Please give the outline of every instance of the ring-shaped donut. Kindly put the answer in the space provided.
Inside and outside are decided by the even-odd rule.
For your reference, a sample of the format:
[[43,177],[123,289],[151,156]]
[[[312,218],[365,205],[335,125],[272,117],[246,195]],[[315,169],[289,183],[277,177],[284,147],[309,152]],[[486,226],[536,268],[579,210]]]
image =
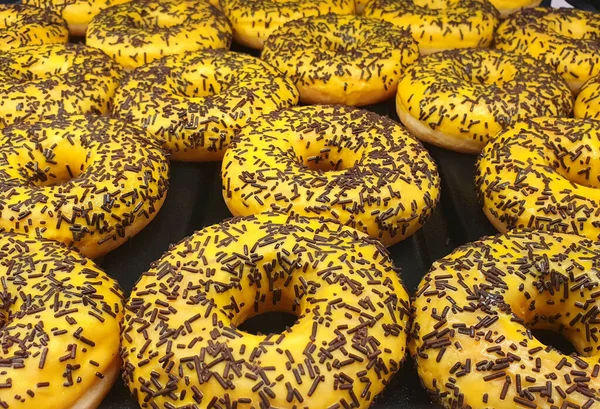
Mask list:
[[355,14],[354,0],[287,0],[283,1],[277,0],[221,0],[224,11],[232,25],[234,40],[238,43],[254,49],[262,49],[265,41],[273,31],[290,21],[304,17],[317,16],[330,13],[343,14]]
[[384,20],[404,29],[410,30],[414,40],[418,43],[419,51],[423,55],[450,49],[463,48],[486,48],[490,46],[499,23],[499,13],[488,0],[408,0],[404,1],[390,0],[373,0],[368,3],[363,12],[364,17],[374,18]]
[[[261,215],[235,219],[208,227],[175,245],[137,282],[127,303],[122,334],[122,356],[124,360],[124,378],[142,408],[173,407],[216,407],[215,403],[228,402],[221,407],[242,408],[344,407],[367,408],[401,365],[404,357],[409,304],[408,296],[384,247],[355,230],[317,218],[291,217],[267,212]],[[237,328],[247,319],[268,311],[284,311],[297,315],[298,319],[292,327],[280,334],[252,335]]]
[[126,69],[130,69],[145,65],[164,56],[205,49],[229,49],[232,36],[231,27],[224,14],[217,8],[206,1],[186,0],[137,0],[106,9],[92,20],[86,34],[86,43],[105,52]]
[[123,317],[123,294],[117,283],[87,258],[54,241],[33,239],[26,236],[2,232],[0,236],[0,343],[2,350],[0,377],[0,407],[11,408],[96,409],[111,388],[120,373],[119,339],[120,323]]
[[424,141],[444,148],[461,152],[478,153],[489,138],[519,119],[540,116],[570,116],[573,104],[573,97],[565,81],[549,67],[537,60],[496,50],[463,49],[446,51],[425,56],[407,69],[398,86],[396,101],[396,110],[403,124],[414,134]]
[[53,11],[48,9],[41,9],[20,4],[0,4],[0,50],[4,51],[15,48],[47,44],[64,43],[68,42],[69,32],[65,20]]
[[88,113],[107,114],[110,110],[113,95],[122,77],[121,68],[101,51],[78,44],[48,44],[40,46],[24,47],[3,52],[0,56],[0,128],[19,121],[34,121],[40,118],[68,114],[84,114]]
[[598,13],[571,8],[535,8],[516,13],[502,23],[496,32],[495,47],[509,52],[527,55],[540,59],[555,68],[560,75],[568,82],[572,91],[575,95],[584,83],[590,78],[600,74],[600,19]]
[[206,50],[170,56],[135,70],[127,76],[115,94],[113,115],[129,120],[143,127],[171,152],[171,159],[183,161],[216,161],[221,160],[234,135],[251,119],[274,110],[295,105],[298,101],[298,92],[292,82],[275,69],[257,58],[242,54],[219,50]]
[[363,17],[329,14],[324,16],[301,18],[287,23],[273,31],[265,43],[261,57],[293,80],[300,93],[300,101],[309,104],[341,104],[353,106],[362,106],[382,101],[393,96],[396,91],[398,81],[405,68],[417,60],[419,54],[418,47],[408,31],[399,28],[387,22]]
[[[409,346],[423,384],[445,408],[494,408],[499,409],[532,408],[592,408],[600,398],[599,357],[600,310],[597,300],[600,274],[599,243],[576,235],[513,231],[464,245],[435,263],[419,285],[413,304],[413,321]],[[534,329],[553,330],[561,334],[572,343],[578,353],[567,355],[537,339]]]
[[588,118],[600,120],[600,73],[598,76],[590,78],[581,88],[574,105],[574,116],[577,118]]
[[88,257],[97,258],[116,248],[142,229],[156,216],[165,198],[168,187],[169,165],[166,153],[156,145],[149,142],[144,131],[125,122],[105,117],[73,115],[54,120],[39,120],[33,124],[19,123],[3,129],[0,137],[0,230],[23,233],[35,237],[55,240],[77,248]]
[[600,206],[600,168],[596,165],[600,157],[600,121],[579,119],[537,118],[517,123],[495,137],[482,151],[478,160],[475,173],[479,199],[488,218],[500,232],[516,228],[524,228],[582,235],[594,240],[600,239],[600,226],[598,210]]
[[440,180],[435,163],[419,141],[410,135],[403,127],[389,119],[367,111],[341,106],[307,106],[278,111],[260,117],[243,128],[236,143],[226,152],[222,166],[223,198],[233,215],[249,215],[271,210],[291,211],[310,216],[321,216],[337,220],[382,241],[386,245],[391,245],[411,235],[427,221],[439,199]]

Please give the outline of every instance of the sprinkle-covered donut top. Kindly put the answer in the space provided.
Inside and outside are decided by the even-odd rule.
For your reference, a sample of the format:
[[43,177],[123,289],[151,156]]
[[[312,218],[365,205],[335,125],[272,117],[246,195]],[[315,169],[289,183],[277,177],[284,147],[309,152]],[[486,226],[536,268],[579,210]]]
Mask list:
[[403,127],[389,119],[367,111],[341,106],[307,106],[278,111],[260,117],[243,128],[238,141],[226,152],[222,169],[223,196],[233,215],[247,215],[275,209],[288,212],[292,211],[310,216],[321,216],[332,218],[381,240],[388,245],[402,240],[420,228],[431,214],[439,198],[439,177],[435,163],[419,141],[413,138]]
[[88,45],[102,50],[124,67],[129,69],[147,64],[166,55],[211,48],[229,48],[232,36],[232,30],[224,14],[207,1],[186,0],[182,1],[172,0],[137,0],[107,9],[95,17],[88,28],[86,38]]
[[17,4],[0,4],[0,50],[6,50],[31,45],[37,45],[59,43],[67,43],[69,34],[65,20],[53,11],[47,9],[43,9]]
[[600,20],[598,13],[570,8],[536,8],[522,11],[513,15],[500,25],[497,32],[495,43],[497,48],[512,52],[539,58],[556,69],[570,84],[573,92],[577,92],[583,83],[592,77],[600,74]]
[[[540,232],[510,232],[462,246],[435,263],[419,285],[413,305],[414,319],[409,347],[416,361],[420,377],[425,385],[446,408],[532,409],[537,408],[594,408],[600,399],[599,324],[600,244],[578,236]],[[533,328],[558,331],[571,342],[579,354],[567,355],[539,341],[532,332]]]
[[578,118],[588,118],[600,120],[600,73],[599,75],[588,80],[580,90],[579,94],[577,96],[574,107],[574,116]]
[[[124,379],[142,408],[226,408],[336,408],[349,407],[366,409],[401,365],[404,355],[409,304],[407,296],[384,246],[353,229],[322,219],[268,213],[249,217],[233,219],[205,228],[175,245],[139,279],[127,303],[122,336],[122,355],[124,362]],[[268,311],[284,311],[297,315],[298,321],[280,334],[252,335],[237,328],[246,319]]]
[[7,409],[26,408],[75,408],[94,385],[104,382],[114,382],[118,372],[113,369],[118,360],[120,322],[123,316],[123,296],[118,284],[88,259],[56,242],[44,240],[36,240],[18,234],[0,233],[0,352],[0,407]]
[[32,125],[21,123],[5,128],[0,135],[0,229],[21,232],[35,237],[53,239],[78,248],[86,255],[93,258],[100,256],[122,244],[153,219],[165,199],[168,186],[169,163],[165,152],[156,145],[148,141],[143,130],[125,122],[105,117],[75,115],[53,120],[41,120]]
[[119,66],[101,51],[78,44],[51,44],[39,46],[18,48],[0,54],[0,128],[17,121],[34,121],[39,118],[66,114],[105,113],[109,112],[111,101],[122,75]]
[[532,120],[519,122],[494,138],[481,152],[475,174],[479,197],[487,216],[500,231],[515,228],[528,228],[558,232],[579,234],[595,240],[600,239],[600,188],[600,168],[597,164],[600,154],[600,121],[577,119],[536,118]]
[[277,109],[295,105],[298,100],[298,92],[292,82],[271,66],[256,58],[247,55],[219,50],[207,50],[170,56],[135,70],[127,76],[115,95],[113,115],[132,121],[142,126],[172,152],[172,159],[194,161],[221,160],[233,137],[248,120]]

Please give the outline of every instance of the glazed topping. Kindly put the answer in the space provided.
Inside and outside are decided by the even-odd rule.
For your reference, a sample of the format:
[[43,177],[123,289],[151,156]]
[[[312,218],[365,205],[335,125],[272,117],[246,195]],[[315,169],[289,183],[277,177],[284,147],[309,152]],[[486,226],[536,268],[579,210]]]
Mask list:
[[272,67],[256,58],[238,53],[214,50],[206,50],[170,56],[138,69],[128,75],[115,96],[114,115],[132,121],[144,127],[170,150],[174,160],[220,160],[233,137],[247,121],[264,113],[294,105],[298,102],[298,93],[292,82]]
[[[172,247],[137,283],[127,304],[122,341],[122,354],[125,364],[124,379],[142,407],[288,407],[344,407],[367,408],[399,367],[404,356],[408,310],[408,298],[385,248],[356,231],[322,219],[267,213],[260,215],[235,219],[208,227]],[[273,310],[290,312],[298,316],[298,323],[280,334],[252,335],[239,330],[237,326],[249,317]]]
[[416,231],[428,219],[439,198],[439,177],[435,163],[420,143],[407,133],[405,129],[391,120],[366,111],[340,106],[308,106],[278,111],[261,117],[242,129],[238,141],[225,155],[222,168],[223,195],[228,206],[234,215],[248,215],[272,209],[337,219],[344,224],[383,240],[388,245],[399,241]]
[[142,130],[127,123],[103,117],[68,116],[60,119],[39,121],[34,125],[16,124],[3,130],[0,139],[0,228],[23,233],[36,237],[52,239],[74,246],[90,257],[97,257],[117,247],[152,220],[164,200],[168,186],[169,166],[166,155],[161,149],[145,139],[146,134]]
[[600,120],[600,74],[597,76],[592,78],[584,84],[579,93],[575,102],[574,109],[574,116],[578,118],[587,118]]
[[50,10],[45,10],[18,4],[2,4],[0,7],[0,47],[3,51],[19,47],[58,43],[66,43],[68,40],[68,31],[66,23],[59,15]]
[[84,394],[98,382],[110,382],[107,378],[119,349],[119,324],[122,317],[122,293],[116,282],[86,258],[56,242],[32,239],[21,235],[0,233],[0,325],[1,364],[0,375],[0,407],[8,409],[26,407],[41,407],[64,408],[73,407]]
[[113,94],[121,79],[121,73],[118,66],[108,57],[100,51],[82,45],[70,44],[51,44],[42,46],[24,47],[4,52],[0,55],[0,128],[17,121],[34,120],[43,117],[53,117],[64,114],[75,114],[94,113],[103,114],[108,112]]
[[509,129],[495,137],[493,143],[488,144],[481,153],[476,172],[476,182],[479,192],[480,200],[487,209],[488,215],[497,226],[506,229],[522,227],[559,232],[574,233],[586,236],[595,240],[600,237],[600,230],[597,219],[597,210],[600,205],[600,170],[594,165],[600,156],[600,122],[591,120],[539,118],[534,120],[519,122]]
[[[420,376],[427,388],[433,391],[446,407],[527,408],[591,408],[598,401],[600,388],[598,355],[600,350],[598,294],[599,272],[598,243],[573,235],[542,233],[513,232],[464,245],[434,264],[419,286],[413,306],[414,318],[410,348],[417,361]],[[561,332],[574,346],[579,354],[567,356],[536,339],[531,331],[537,327]]]
[[229,48],[232,35],[230,26],[224,14],[207,1],[141,0],[123,4],[107,9],[93,19],[87,31],[87,44],[102,50],[112,57],[125,68],[135,68],[149,63],[166,55],[179,54],[184,52],[212,48]]

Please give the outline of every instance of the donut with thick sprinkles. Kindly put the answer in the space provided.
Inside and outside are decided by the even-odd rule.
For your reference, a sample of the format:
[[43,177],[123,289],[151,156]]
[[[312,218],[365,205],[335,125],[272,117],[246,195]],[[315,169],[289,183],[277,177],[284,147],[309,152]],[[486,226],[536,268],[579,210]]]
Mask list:
[[120,323],[123,317],[123,296],[118,284],[90,260],[54,241],[38,240],[17,234],[0,233],[0,328],[1,361],[0,380],[0,407],[8,409],[26,408],[81,409],[95,409],[110,390],[120,371],[119,341]]
[[[142,408],[294,408],[316,407],[321,408],[367,408],[401,365],[404,358],[409,308],[408,296],[386,250],[381,244],[353,229],[322,219],[268,213],[244,218],[238,218],[205,228],[175,245],[139,279],[126,305],[121,354],[124,361],[124,379]],[[280,334],[254,335],[241,331],[238,326],[251,317],[269,311],[287,311],[299,317],[295,324]]]
[[4,51],[15,48],[47,44],[64,43],[68,42],[69,32],[65,20],[57,14],[51,10],[38,8],[19,4],[0,4],[0,50]]
[[186,0],[182,1],[172,0],[136,0],[107,9],[96,16],[91,22],[86,35],[86,44],[104,51],[127,70],[145,65],[164,56],[205,49],[229,49],[232,37],[231,26],[223,13],[207,1]]
[[566,82],[548,66],[534,59],[497,50],[460,49],[437,53],[424,57],[407,69],[398,86],[396,109],[402,123],[414,134],[424,141],[451,150],[469,153],[478,153],[490,137],[520,119],[541,116],[569,116],[573,106],[573,97]]
[[99,257],[121,245],[147,225],[160,209],[166,196],[168,186],[169,166],[166,153],[156,145],[149,142],[144,131],[124,122],[104,117],[75,115],[53,120],[40,120],[33,124],[19,123],[3,129],[0,135],[0,230],[23,233],[36,238],[52,239],[77,248],[85,255],[92,258]]
[[78,44],[48,44],[39,46],[24,47],[0,53],[0,127],[4,127],[14,122],[25,121],[35,122],[38,118],[69,114],[84,114],[89,113],[104,114],[109,113],[113,95],[122,77],[120,67],[106,55],[98,50]]
[[500,14],[488,0],[407,0],[403,1],[391,0],[374,0],[369,2],[363,12],[363,16],[387,21],[397,26],[410,31],[419,48],[420,53],[424,55],[450,49],[463,48],[488,48],[492,43],[495,31],[500,23]]
[[478,160],[475,175],[479,198],[487,217],[500,232],[516,228],[524,228],[582,235],[594,240],[600,239],[600,224],[598,220],[598,210],[600,206],[600,170],[595,166],[600,150],[600,121],[579,119],[536,118],[531,120],[519,122],[498,135],[483,149]]
[[510,52],[535,57],[554,67],[561,76],[568,82],[572,91],[575,95],[584,83],[590,78],[600,74],[600,20],[598,13],[570,8],[535,8],[516,13],[501,24],[496,33],[495,47]]
[[332,218],[382,241],[386,245],[391,245],[411,235],[426,222],[439,200],[440,182],[436,164],[419,141],[415,139],[401,126],[390,119],[367,111],[341,106],[307,106],[278,111],[260,117],[243,128],[236,143],[226,152],[222,165],[222,186],[224,200],[233,215],[248,215],[273,210]]
[[356,16],[346,16],[329,14],[324,16],[303,18],[292,21],[273,31],[265,43],[261,58],[281,71],[292,79],[300,92],[300,101],[309,104],[341,104],[353,106],[362,106],[382,101],[392,97],[396,91],[398,82],[406,67],[416,61],[419,55],[418,47],[408,31],[399,28],[385,21]]
[[254,49],[262,49],[265,41],[273,31],[290,21],[305,17],[324,15],[329,13],[344,14],[355,14],[355,0],[295,0],[291,1],[269,0],[221,0],[224,11],[232,25],[233,29],[234,40],[238,43]]
[[113,115],[129,120],[143,127],[163,144],[166,149],[171,150],[171,159],[185,161],[216,161],[221,160],[234,135],[251,119],[278,109],[295,105],[298,101],[298,92],[293,83],[278,71],[257,58],[242,54],[219,50],[206,50],[170,56],[135,70],[127,76],[115,94]]
[[[599,310],[600,243],[578,236],[558,233],[514,231],[464,245],[435,263],[419,285],[413,304],[413,320],[409,348],[416,362],[419,375],[424,385],[445,408],[460,408],[532,409],[537,408],[594,408],[600,398],[600,344],[598,335],[600,320]],[[539,341],[531,331],[535,329],[553,330],[560,333],[573,344],[578,354],[567,355]]]
[[577,96],[574,107],[574,116],[577,118],[587,118],[600,120],[600,73],[599,75],[588,80],[580,90],[579,94]]

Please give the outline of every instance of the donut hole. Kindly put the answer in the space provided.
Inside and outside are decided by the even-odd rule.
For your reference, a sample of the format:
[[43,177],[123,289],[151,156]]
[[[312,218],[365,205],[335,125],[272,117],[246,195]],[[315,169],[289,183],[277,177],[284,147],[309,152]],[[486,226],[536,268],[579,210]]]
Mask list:
[[229,85],[227,81],[224,81],[216,71],[214,66],[204,65],[199,65],[192,67],[187,67],[184,72],[172,73],[168,80],[174,93],[180,96],[191,98],[198,98],[211,96],[220,93]]
[[502,85],[513,80],[518,75],[517,68],[514,64],[504,63],[499,64],[492,59],[487,60],[482,60],[480,64],[476,65],[471,63],[465,64],[461,67],[456,67],[456,74],[468,82],[486,86],[502,87]]
[[600,188],[600,170],[596,165],[600,159],[600,147],[598,143],[591,138],[585,140],[581,139],[584,135],[573,135],[573,140],[566,137],[555,136],[551,139],[553,142],[551,146],[547,146],[546,160],[553,169],[563,177],[575,184],[587,187]]
[[[37,81],[42,81],[67,73],[73,65],[75,56],[74,53],[66,53],[60,58],[48,58],[42,57],[44,51],[39,51],[38,57],[32,56],[28,60],[27,64],[19,65],[13,64],[10,71],[5,71],[3,76],[8,75],[11,80],[16,83],[23,83]],[[49,86],[54,86],[54,84],[49,84]],[[24,50],[28,49],[25,46]],[[3,82],[6,79],[2,78]]]
[[295,324],[298,318],[297,316],[291,313],[283,311],[271,311],[269,312],[264,312],[247,319],[238,326],[238,329],[247,333],[254,335],[275,334],[279,334],[284,332]]
[[166,29],[180,25],[185,21],[185,13],[177,13],[176,11],[172,14],[167,14],[157,10],[151,10],[149,11],[143,11],[138,14],[133,14],[128,16],[129,20],[128,25],[136,29],[143,31],[157,29]]
[[356,165],[361,159],[363,155],[363,150],[366,146],[366,142],[360,137],[355,137],[347,135],[331,135],[312,133],[300,135],[297,142],[294,147],[294,152],[298,161],[305,166],[312,170],[329,171],[337,171],[349,169]]
[[531,331],[533,336],[539,341],[543,344],[548,345],[559,351],[565,355],[570,355],[578,352],[572,343],[565,337],[559,332],[545,329],[533,329]]
[[447,0],[414,0],[413,3],[415,6],[426,9],[427,10],[441,10],[446,9],[449,7],[449,3],[451,3]]

